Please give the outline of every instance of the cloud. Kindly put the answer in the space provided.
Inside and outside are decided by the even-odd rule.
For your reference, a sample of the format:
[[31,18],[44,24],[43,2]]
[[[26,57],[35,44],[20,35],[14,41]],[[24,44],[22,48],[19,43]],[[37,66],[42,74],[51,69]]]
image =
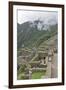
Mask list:
[[23,23],[27,21],[33,21],[39,19],[45,22],[45,23],[49,23],[51,20],[55,20],[53,21],[58,22],[58,13],[55,11],[56,12],[52,11],[30,11],[22,10],[18,10],[18,23],[22,24]]

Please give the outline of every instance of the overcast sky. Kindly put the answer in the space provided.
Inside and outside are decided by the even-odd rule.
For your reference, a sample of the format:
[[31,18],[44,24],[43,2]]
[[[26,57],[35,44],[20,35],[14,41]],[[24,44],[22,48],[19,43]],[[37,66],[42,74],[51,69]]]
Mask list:
[[38,19],[44,21],[44,23],[49,23],[52,22],[50,23],[58,22],[58,13],[57,12],[49,11],[30,11],[22,10],[18,10],[18,23],[21,24],[27,21],[33,21]]

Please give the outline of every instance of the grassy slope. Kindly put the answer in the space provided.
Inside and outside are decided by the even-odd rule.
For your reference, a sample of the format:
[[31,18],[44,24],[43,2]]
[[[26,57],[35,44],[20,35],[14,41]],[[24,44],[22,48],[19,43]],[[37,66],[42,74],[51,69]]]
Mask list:
[[45,71],[36,71],[32,73],[32,79],[39,79],[43,76],[45,75]]

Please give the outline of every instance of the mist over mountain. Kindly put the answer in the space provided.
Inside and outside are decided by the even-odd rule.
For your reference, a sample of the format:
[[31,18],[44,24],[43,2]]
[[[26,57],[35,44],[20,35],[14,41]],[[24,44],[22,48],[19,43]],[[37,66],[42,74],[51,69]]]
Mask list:
[[52,24],[50,25],[57,23],[58,23],[58,12],[56,11],[52,11],[38,10],[18,10],[18,23],[21,24],[22,24],[29,21],[32,22],[36,21],[34,20],[39,20],[43,22],[45,24]]
[[23,47],[29,47],[30,48],[35,47],[39,47],[40,44],[54,35],[57,34],[57,28],[58,30],[57,26],[58,28],[57,23],[55,20],[50,20],[47,22],[46,22],[43,20],[35,19],[37,20],[32,21],[28,21],[21,24],[17,23],[17,48],[19,49]]

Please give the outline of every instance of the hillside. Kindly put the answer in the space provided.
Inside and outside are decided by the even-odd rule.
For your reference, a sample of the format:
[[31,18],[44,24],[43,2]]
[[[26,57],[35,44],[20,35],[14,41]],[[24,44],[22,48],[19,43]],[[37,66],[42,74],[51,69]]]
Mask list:
[[[57,35],[58,37],[57,33],[58,29],[57,28],[57,24],[50,25],[42,24],[42,22],[38,21],[31,22],[29,21],[27,22],[26,22],[22,24],[17,24],[17,50],[18,48],[17,55],[17,78],[18,80],[33,79],[37,79],[53,77],[53,78],[57,77],[57,50],[58,42]],[[53,55],[52,57],[52,61],[50,61],[48,60],[49,54]],[[56,66],[56,68],[52,68],[54,67]],[[37,23],[40,22],[40,24]]]
[[18,50],[23,47],[26,48],[27,47],[31,49],[34,47],[37,48],[45,41],[52,37],[53,36],[57,34],[57,24],[51,25],[47,25],[41,24],[43,23],[39,20],[34,20],[36,21],[32,22],[29,21],[22,24],[18,24],[17,22],[17,46]]

